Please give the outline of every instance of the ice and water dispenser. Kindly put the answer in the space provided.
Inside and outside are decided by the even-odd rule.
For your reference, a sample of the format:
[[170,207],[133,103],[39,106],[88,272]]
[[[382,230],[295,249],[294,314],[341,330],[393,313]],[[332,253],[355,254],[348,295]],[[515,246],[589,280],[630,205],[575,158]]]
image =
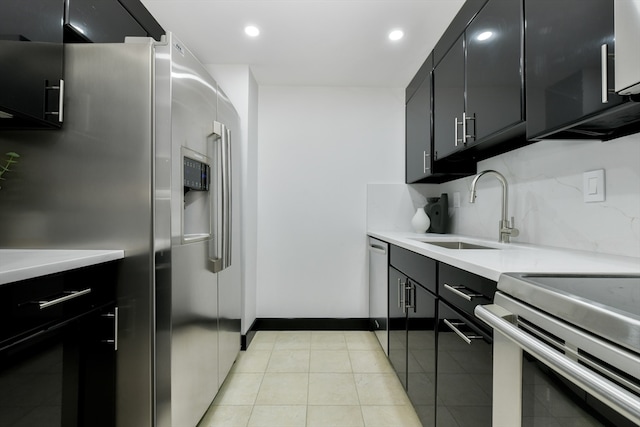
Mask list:
[[182,147],[183,193],[182,236],[182,242],[185,243],[207,239],[211,237],[212,229],[212,212],[211,193],[210,189],[211,183],[211,172],[210,159],[206,156],[189,149]]

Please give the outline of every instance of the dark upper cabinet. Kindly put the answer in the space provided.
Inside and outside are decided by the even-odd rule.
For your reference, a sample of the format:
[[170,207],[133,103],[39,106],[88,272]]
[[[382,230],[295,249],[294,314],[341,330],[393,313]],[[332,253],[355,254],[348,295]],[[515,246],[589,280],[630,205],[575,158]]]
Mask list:
[[432,161],[431,156],[431,147],[432,143],[431,130],[432,126],[431,119],[431,73],[433,65],[431,54],[407,89],[405,139],[406,147],[406,183],[418,182],[431,174]]
[[475,161],[439,162],[434,161],[434,149],[432,113],[433,109],[432,83],[433,61],[433,52],[425,62],[409,85],[406,90],[406,125],[405,129],[406,135],[406,162],[405,166],[407,183],[430,182],[440,182],[476,173]]
[[65,23],[65,41],[72,42],[116,43],[123,42],[126,36],[152,37],[158,40],[164,32],[160,26],[139,1],[129,1],[123,2],[116,0],[66,0]]
[[464,147],[462,131],[462,126],[459,126],[465,112],[464,95],[465,67],[464,37],[462,35],[455,43],[434,70],[434,156],[435,160],[442,159]]
[[125,36],[139,36],[146,37],[147,33],[120,3],[115,0],[66,0],[67,8],[65,15],[65,25],[74,32],[81,40],[99,43],[124,42]]
[[467,100],[466,114],[476,118],[470,123],[474,137],[471,145],[482,142],[487,138],[513,126],[524,123],[524,105],[522,61],[523,29],[522,2],[511,0],[490,0],[466,30],[466,96]]
[[62,24],[64,9],[64,0],[3,0],[0,7],[0,62],[1,66],[0,79],[0,129],[58,128],[63,124],[63,107],[61,101],[61,93],[63,89],[63,31]]
[[[628,123],[640,120],[640,103],[632,102],[628,98],[614,94],[614,0],[538,0],[525,2],[526,33],[525,37],[526,55],[526,83],[527,137],[534,139],[551,138],[608,139],[624,134]],[[603,64],[606,71],[603,75]]]
[[434,68],[434,156],[436,160],[443,159],[457,152],[465,151],[464,156],[480,159],[524,145],[524,87],[522,63],[523,29],[522,1],[509,0],[490,0],[474,18],[463,33]]

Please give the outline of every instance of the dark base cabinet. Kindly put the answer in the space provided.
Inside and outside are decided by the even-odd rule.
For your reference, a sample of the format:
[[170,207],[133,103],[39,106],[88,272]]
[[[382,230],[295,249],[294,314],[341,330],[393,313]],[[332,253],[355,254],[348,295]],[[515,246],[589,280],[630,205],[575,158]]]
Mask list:
[[441,300],[438,307],[437,346],[437,394],[436,425],[440,427],[491,427],[492,417],[492,341],[492,336],[490,332],[483,329],[461,312]]
[[[115,278],[115,265],[106,265],[7,284],[0,286],[0,427],[34,426],[41,427],[115,427],[116,344],[117,310],[114,304]],[[74,297],[72,292],[81,291],[92,290],[87,293],[79,293]],[[44,301],[50,301],[50,305],[42,307]]]
[[390,246],[389,289],[389,359],[408,395],[424,427],[435,426],[436,358],[436,343],[435,330],[437,297],[430,289],[435,289],[436,281],[436,261],[398,247]]

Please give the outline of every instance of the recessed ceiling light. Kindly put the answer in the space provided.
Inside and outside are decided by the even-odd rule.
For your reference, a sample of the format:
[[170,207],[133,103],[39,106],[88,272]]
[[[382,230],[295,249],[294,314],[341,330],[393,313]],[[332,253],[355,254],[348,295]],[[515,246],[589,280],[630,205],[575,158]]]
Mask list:
[[475,38],[479,41],[483,41],[488,39],[492,37],[493,33],[490,31],[486,31],[481,33]]
[[394,30],[390,32],[388,37],[389,37],[390,40],[395,41],[402,39],[404,35],[404,32],[401,30]]
[[244,30],[247,35],[251,37],[256,37],[260,34],[260,30],[255,26],[249,25],[250,26],[246,26]]

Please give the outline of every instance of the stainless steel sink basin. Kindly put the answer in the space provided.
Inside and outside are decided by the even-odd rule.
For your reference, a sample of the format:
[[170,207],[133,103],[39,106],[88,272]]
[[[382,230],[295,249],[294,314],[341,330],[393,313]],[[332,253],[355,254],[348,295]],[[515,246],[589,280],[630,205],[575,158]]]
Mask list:
[[482,245],[458,240],[456,241],[434,241],[422,238],[411,238],[419,242],[444,248],[449,249],[461,250],[464,249],[489,249],[498,250],[502,248]]
[[426,243],[437,246],[449,249],[498,249],[498,248],[468,243],[460,241],[445,242],[423,241]]

